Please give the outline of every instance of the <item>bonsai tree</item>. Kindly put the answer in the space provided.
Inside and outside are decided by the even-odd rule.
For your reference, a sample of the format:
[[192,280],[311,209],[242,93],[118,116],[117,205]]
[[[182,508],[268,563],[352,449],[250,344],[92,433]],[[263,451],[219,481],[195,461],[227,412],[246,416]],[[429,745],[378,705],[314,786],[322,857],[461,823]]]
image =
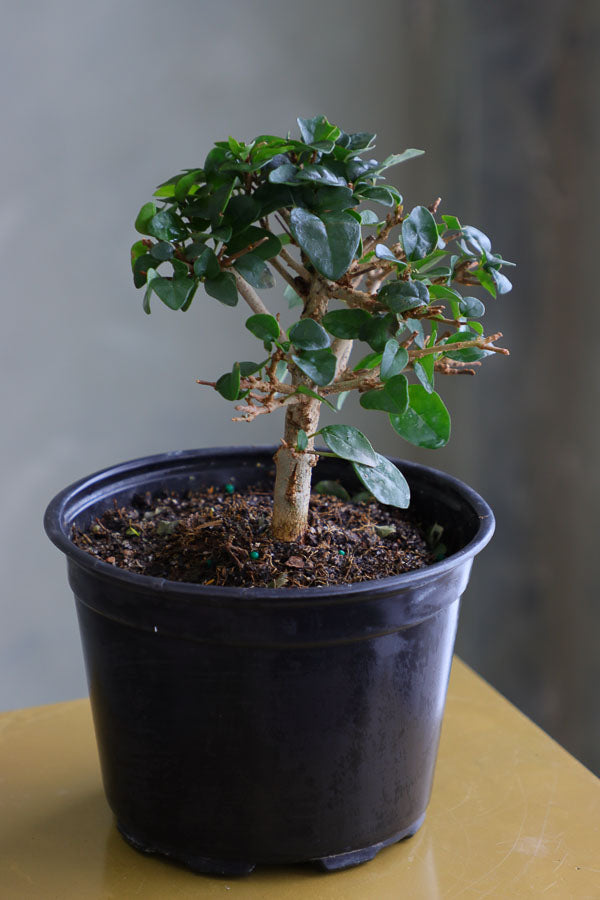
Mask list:
[[[395,432],[410,443],[429,448],[443,447],[450,435],[450,415],[435,388],[436,375],[472,374],[485,356],[508,351],[493,344],[502,334],[485,335],[480,320],[485,311],[484,302],[468,293],[471,286],[480,286],[494,297],[512,289],[501,268],[509,264],[493,251],[487,235],[452,215],[438,215],[440,200],[405,212],[398,190],[386,182],[385,171],[422,153],[411,148],[379,162],[370,156],[375,136],[366,132],[347,134],[322,116],[298,120],[300,139],[261,135],[248,144],[231,138],[216,143],[201,168],[188,169],[164,182],[141,210],[134,225],[144,237],[131,247],[134,284],[145,289],[143,309],[150,314],[153,293],[172,310],[188,311],[200,284],[211,299],[235,308],[241,298],[252,311],[244,325],[259,342],[258,361],[233,361],[230,370],[213,381],[201,381],[235,404],[235,420],[248,422],[283,408],[286,426],[276,460],[272,534],[275,539],[294,542],[306,529],[317,434],[332,455],[349,460],[362,484],[382,503],[408,507],[409,487],[396,467],[374,449],[366,436],[353,425],[336,424],[318,428],[322,405],[339,412],[348,393],[358,391],[361,407],[386,416]],[[282,279],[293,320],[288,326],[266,306],[262,293],[276,285],[276,275]],[[358,358],[349,360],[355,344],[362,344]]]

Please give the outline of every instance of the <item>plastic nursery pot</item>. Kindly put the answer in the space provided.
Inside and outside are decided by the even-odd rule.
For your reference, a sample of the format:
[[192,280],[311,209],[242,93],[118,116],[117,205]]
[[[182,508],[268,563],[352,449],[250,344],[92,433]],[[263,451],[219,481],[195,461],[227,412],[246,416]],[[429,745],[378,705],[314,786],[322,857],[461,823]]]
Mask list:
[[[462,482],[429,468],[395,460],[412,486],[412,507],[422,523],[442,525],[449,556],[427,568],[373,582],[305,589],[213,588],[132,574],[89,556],[69,540],[73,524],[82,529],[116,500],[125,505],[136,493],[187,490],[201,484],[251,484],[271,478],[273,448],[233,448],[170,453],[125,463],[83,479],[58,495],[47,508],[45,524],[49,537],[67,556],[69,579],[76,601],[105,790],[123,837],[137,849],[172,857],[198,872],[248,874],[255,865],[312,861],[331,871],[371,859],[381,848],[414,833],[422,824],[430,794],[461,597],[475,556],[491,538],[495,521],[487,504]],[[348,463],[327,458],[319,463],[316,478],[339,478],[350,487],[354,476]]]

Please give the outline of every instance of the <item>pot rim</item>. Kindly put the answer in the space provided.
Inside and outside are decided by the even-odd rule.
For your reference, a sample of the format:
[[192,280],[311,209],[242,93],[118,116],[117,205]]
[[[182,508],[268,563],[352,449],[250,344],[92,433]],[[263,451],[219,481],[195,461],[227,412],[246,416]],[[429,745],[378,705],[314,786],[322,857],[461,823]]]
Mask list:
[[310,587],[280,588],[256,587],[229,587],[174,581],[152,576],[133,573],[96,558],[74,544],[70,536],[71,526],[76,517],[96,499],[108,496],[111,484],[115,492],[138,474],[156,472],[189,464],[196,460],[228,455],[247,457],[260,454],[275,454],[277,446],[259,446],[245,447],[218,447],[166,452],[138,458],[101,469],[72,483],[57,494],[49,503],[44,516],[44,528],[49,538],[66,556],[68,560],[98,577],[127,586],[128,590],[162,592],[182,599],[194,597],[214,600],[216,595],[224,601],[243,598],[266,602],[277,601],[299,602],[310,598],[325,600],[359,599],[376,588],[400,590],[413,587],[449,572],[476,556],[490,541],[495,529],[495,518],[489,505],[477,492],[457,478],[442,471],[416,462],[388,457],[410,479],[411,474],[426,474],[429,480],[450,489],[471,507],[479,522],[475,536],[463,547],[442,560],[419,569],[393,576],[361,582]]

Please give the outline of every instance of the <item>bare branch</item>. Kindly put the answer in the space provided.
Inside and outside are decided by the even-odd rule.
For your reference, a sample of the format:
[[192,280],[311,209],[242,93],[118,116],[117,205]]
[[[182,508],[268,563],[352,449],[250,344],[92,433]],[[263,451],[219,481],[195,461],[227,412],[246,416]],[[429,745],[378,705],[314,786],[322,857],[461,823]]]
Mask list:
[[254,313],[261,314],[272,315],[256,292],[248,282],[242,276],[234,268],[233,271],[239,293],[250,307]]
[[309,282],[312,277],[306,268],[289,254],[283,246],[279,254],[284,261],[306,281]]

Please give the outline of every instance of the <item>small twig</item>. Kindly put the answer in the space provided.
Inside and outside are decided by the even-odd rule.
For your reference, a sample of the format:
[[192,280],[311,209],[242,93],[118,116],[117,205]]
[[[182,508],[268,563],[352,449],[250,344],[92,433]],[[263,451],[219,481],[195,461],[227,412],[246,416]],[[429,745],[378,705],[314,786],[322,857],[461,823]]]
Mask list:
[[311,276],[307,269],[302,264],[298,262],[288,253],[283,246],[279,254],[284,261],[306,281],[310,281]]

